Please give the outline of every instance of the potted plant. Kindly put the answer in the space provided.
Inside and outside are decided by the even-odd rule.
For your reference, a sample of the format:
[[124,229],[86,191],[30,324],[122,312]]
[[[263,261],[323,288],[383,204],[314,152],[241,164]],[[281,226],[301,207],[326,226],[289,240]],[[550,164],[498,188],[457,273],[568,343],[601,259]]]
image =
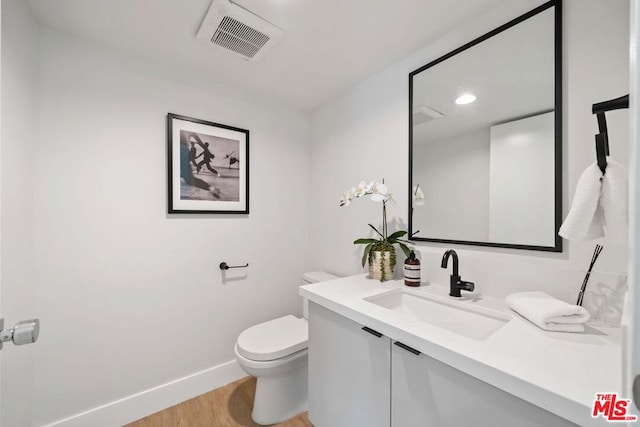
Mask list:
[[396,263],[396,253],[394,245],[398,245],[407,256],[409,256],[410,250],[406,244],[408,241],[400,239],[408,233],[402,230],[388,234],[386,207],[388,202],[393,203],[392,197],[384,183],[372,181],[368,184],[363,181],[356,188],[352,188],[341,195],[340,206],[347,206],[354,200],[366,196],[370,196],[370,199],[375,202],[382,202],[382,232],[371,224],[367,224],[377,234],[377,238],[361,238],[354,241],[354,244],[360,244],[365,245],[362,260],[362,266],[369,262],[369,278],[384,281],[393,278],[394,271]]

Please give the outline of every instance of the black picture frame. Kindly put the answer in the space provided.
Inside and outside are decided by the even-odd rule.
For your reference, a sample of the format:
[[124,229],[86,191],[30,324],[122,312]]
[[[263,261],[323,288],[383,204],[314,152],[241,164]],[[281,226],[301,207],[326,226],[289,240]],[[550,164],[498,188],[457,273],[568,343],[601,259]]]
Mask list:
[[[515,249],[550,252],[562,252],[563,248],[562,238],[558,234],[562,221],[562,188],[563,184],[562,163],[562,89],[562,0],[551,0],[543,4],[444,55],[413,71],[409,75],[409,115],[409,137],[408,218],[408,230],[409,240],[421,242],[430,242]],[[554,217],[555,233],[553,246],[542,246],[519,244],[460,240],[420,237],[413,236],[416,232],[413,223],[413,120],[413,79],[415,75],[448,59],[518,24],[551,8],[554,10],[554,83],[555,87],[554,100],[554,141],[554,172],[555,178]]]
[[171,113],[167,113],[167,209],[169,214],[249,214],[249,130]]

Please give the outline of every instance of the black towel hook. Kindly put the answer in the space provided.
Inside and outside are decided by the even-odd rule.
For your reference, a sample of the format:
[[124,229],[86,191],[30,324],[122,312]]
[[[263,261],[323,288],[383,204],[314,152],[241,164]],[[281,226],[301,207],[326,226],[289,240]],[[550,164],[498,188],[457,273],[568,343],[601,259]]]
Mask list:
[[592,113],[596,114],[599,132],[595,137],[596,152],[597,164],[603,175],[606,173],[607,162],[606,157],[610,154],[609,147],[608,133],[605,112],[620,109],[629,108],[629,95],[625,95],[621,97],[598,103],[592,105]]

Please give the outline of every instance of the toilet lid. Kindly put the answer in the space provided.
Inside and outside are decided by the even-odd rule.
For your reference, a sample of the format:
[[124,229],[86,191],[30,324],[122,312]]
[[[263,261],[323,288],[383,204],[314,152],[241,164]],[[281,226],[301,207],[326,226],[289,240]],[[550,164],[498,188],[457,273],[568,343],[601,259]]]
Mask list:
[[298,318],[292,315],[288,315],[256,325],[247,329],[240,334],[237,341],[237,346],[239,354],[251,360],[262,361],[276,360],[307,348],[308,342],[308,326],[307,321],[303,318]]
[[303,274],[303,280],[307,283],[314,283],[333,280],[339,278],[339,277],[329,273],[322,271],[315,271],[313,272],[308,272]]

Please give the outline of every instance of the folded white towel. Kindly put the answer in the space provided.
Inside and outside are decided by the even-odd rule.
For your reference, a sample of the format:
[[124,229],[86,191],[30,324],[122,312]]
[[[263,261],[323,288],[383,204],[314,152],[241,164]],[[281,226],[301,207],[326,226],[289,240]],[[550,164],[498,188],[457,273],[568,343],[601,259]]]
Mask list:
[[628,236],[628,212],[627,173],[622,165],[608,156],[606,174],[603,176],[596,162],[589,166],[580,177],[575,192],[570,211],[562,225],[559,231],[559,235],[570,240],[590,240],[606,236],[611,242],[625,244]]
[[572,305],[557,299],[543,292],[522,292],[509,295],[505,300],[509,307],[541,328],[550,331],[579,332],[584,332],[584,328],[583,323],[587,322],[590,316],[586,309],[580,306]]

